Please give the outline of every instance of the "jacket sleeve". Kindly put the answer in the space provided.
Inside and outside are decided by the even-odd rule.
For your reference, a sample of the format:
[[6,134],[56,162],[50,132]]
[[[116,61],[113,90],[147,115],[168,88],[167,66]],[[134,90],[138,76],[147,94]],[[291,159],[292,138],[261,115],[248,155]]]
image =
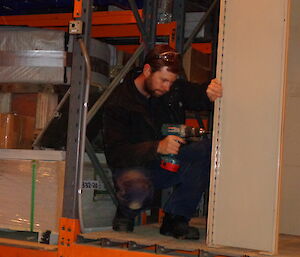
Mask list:
[[189,82],[186,81],[182,79],[178,79],[174,84],[174,89],[179,96],[179,98],[182,102],[186,110],[190,110],[207,111],[212,109],[212,103],[209,99],[206,93],[207,88],[209,84],[209,82],[201,84],[197,84]]
[[133,167],[144,166],[151,161],[158,158],[157,149],[159,141],[146,141],[138,143],[134,143],[130,142],[130,129],[132,125],[130,122],[130,116],[127,109],[126,110],[120,106],[110,105],[105,107],[104,111],[103,122],[103,132],[105,148],[105,152],[108,164],[113,168],[118,168]]

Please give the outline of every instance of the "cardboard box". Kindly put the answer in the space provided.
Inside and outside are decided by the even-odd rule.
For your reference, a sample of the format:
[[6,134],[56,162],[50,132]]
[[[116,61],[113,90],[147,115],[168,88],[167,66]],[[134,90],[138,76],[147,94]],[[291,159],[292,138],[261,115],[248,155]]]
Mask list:
[[36,113],[37,103],[37,93],[14,93],[12,94],[11,111],[20,115],[30,116],[35,117]]
[[11,149],[31,149],[34,140],[35,122],[35,118],[28,116],[19,115],[14,113],[0,113],[0,148]]
[[[0,212],[0,228],[25,231],[30,231],[32,227],[34,231],[39,231],[43,232],[47,230],[54,232],[58,232],[59,219],[62,215],[63,188],[64,184],[64,171],[65,161],[42,161],[22,160],[0,160],[0,173],[1,177],[0,182],[1,191],[0,198],[1,205]],[[32,178],[34,168],[36,172],[36,176],[32,184]],[[32,193],[34,196],[34,201],[32,201]],[[15,150],[17,155],[17,150]]]
[[0,148],[18,148],[20,144],[21,138],[21,119],[19,115],[12,113],[0,113]]
[[[10,93],[0,92],[0,113],[6,113],[11,112],[11,96],[12,94]],[[0,86],[1,88],[1,84]]]
[[37,94],[36,116],[36,121],[35,128],[38,130],[44,129],[47,123],[50,119],[58,103],[58,98],[57,94],[49,92],[42,92]]
[[21,149],[32,149],[33,141],[34,143],[35,133],[35,118],[30,116],[22,116],[24,115],[20,116],[21,120],[21,126],[22,124],[21,131],[21,137],[18,148]]
[[[65,152],[61,151],[41,150],[26,150],[0,149],[0,186],[1,190],[0,199],[1,206],[0,211],[0,228],[23,231],[28,231],[32,229],[37,232],[44,232],[47,230],[54,232],[58,232],[59,219],[62,215],[63,193],[64,189],[65,157]],[[98,180],[101,185],[96,191],[90,188],[83,188],[82,195],[82,206],[83,224],[86,229],[90,229],[101,228],[110,226],[115,213],[116,208],[100,179],[96,176],[92,165],[87,156],[85,156],[83,179],[84,182]],[[97,155],[102,164],[105,159],[104,154],[97,154]],[[32,182],[34,168],[36,172],[34,191]],[[105,171],[111,180],[111,175],[110,171],[106,166]],[[32,193],[35,197],[34,203],[32,200]]]
[[185,54],[183,58],[183,65],[187,79],[191,82],[200,84],[210,80],[211,76],[211,55],[209,54],[203,53],[195,49],[191,48],[189,48],[187,52]]

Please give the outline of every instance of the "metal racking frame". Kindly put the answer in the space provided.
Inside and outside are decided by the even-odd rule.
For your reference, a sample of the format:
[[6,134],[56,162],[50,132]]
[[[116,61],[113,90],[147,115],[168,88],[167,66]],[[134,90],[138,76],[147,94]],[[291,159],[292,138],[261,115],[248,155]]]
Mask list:
[[[81,192],[81,173],[83,162],[83,157],[86,147],[90,157],[95,156],[93,150],[85,136],[86,125],[105,101],[135,60],[143,51],[151,48],[155,43],[155,37],[161,35],[167,35],[171,46],[176,47],[180,53],[184,53],[189,45],[202,27],[219,0],[215,0],[208,12],[200,22],[186,43],[184,41],[184,0],[174,0],[174,15],[177,22],[172,22],[168,24],[156,24],[156,13],[158,0],[146,0],[144,6],[144,23],[141,18],[141,11],[137,9],[134,1],[128,0],[133,11],[109,12],[97,12],[92,15],[92,0],[74,0],[75,9],[73,15],[74,19],[83,23],[83,33],[75,36],[73,47],[73,53],[68,130],[65,178],[63,212],[60,222],[58,247],[54,249],[41,248],[35,250],[22,246],[0,245],[0,250],[8,256],[58,256],[62,257],[73,256],[152,256],[147,252],[133,251],[129,253],[123,250],[117,251],[111,248],[97,248],[77,242],[77,237],[80,231],[78,203]],[[84,52],[88,51],[89,37],[119,36],[124,36],[124,30],[127,36],[137,36],[141,38],[143,43],[136,51],[122,71],[114,80],[88,113],[87,110],[87,100],[89,81],[88,60],[86,60]],[[73,18],[71,14],[46,14],[48,15],[10,16],[0,20],[0,25],[23,25],[56,29],[67,30],[69,21]],[[152,253],[166,256],[174,253],[186,256],[217,256],[217,254],[209,253],[200,250],[191,252],[174,250],[157,246],[153,247],[145,247]],[[92,162],[97,166],[97,159]]]

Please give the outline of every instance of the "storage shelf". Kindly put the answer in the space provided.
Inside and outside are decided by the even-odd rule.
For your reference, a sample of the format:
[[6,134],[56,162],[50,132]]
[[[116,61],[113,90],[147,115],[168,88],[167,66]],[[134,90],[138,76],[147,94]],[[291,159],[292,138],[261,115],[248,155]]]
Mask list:
[[65,151],[45,150],[40,150],[10,149],[0,149],[0,159],[4,159],[9,160],[7,159],[27,160],[35,160],[54,161],[64,161],[65,159]]

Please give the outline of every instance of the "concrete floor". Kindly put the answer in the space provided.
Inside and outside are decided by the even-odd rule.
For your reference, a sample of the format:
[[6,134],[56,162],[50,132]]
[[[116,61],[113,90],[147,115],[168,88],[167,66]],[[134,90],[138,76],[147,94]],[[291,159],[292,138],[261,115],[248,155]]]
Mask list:
[[[83,234],[85,238],[96,239],[106,238],[114,242],[127,242],[132,241],[140,245],[159,245],[169,249],[176,249],[192,251],[201,249],[220,254],[225,254],[239,256],[246,255],[251,257],[258,256],[265,256],[265,255],[256,251],[231,248],[230,247],[208,248],[205,243],[206,237],[206,222],[205,218],[194,218],[191,223],[200,229],[200,240],[178,240],[171,237],[164,236],[159,234],[159,223],[140,226],[136,226],[133,233],[118,232],[112,231],[111,226],[112,221],[115,211],[115,207],[108,194],[99,194],[95,197],[93,190],[87,190],[83,192],[83,214],[84,226],[87,233]],[[273,255],[277,257],[300,257],[300,236],[280,235],[279,244],[279,254]],[[84,180],[94,180],[94,172],[90,163],[85,163]]]
[[[230,256],[243,256],[243,255],[251,257],[262,256],[267,256],[267,255],[256,251],[226,247],[209,248],[205,242],[206,235],[205,222],[205,218],[194,218],[191,222],[193,226],[197,226],[200,230],[200,240],[180,240],[170,237],[164,236],[159,234],[159,224],[153,224],[138,226],[135,229],[133,233],[117,232],[111,230],[83,234],[84,238],[97,239],[106,238],[113,242],[127,242],[132,241],[139,245],[153,246],[158,245],[168,249],[184,250],[189,251],[202,250],[217,254],[222,254]],[[279,253],[272,256],[276,257],[300,257],[300,237],[296,236],[280,235],[279,246]]]

